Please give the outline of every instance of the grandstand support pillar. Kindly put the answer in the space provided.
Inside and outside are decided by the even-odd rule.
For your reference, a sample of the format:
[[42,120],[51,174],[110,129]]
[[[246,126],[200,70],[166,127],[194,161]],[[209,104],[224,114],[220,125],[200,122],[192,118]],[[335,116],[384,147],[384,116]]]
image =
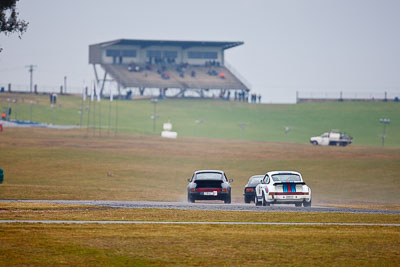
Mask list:
[[121,95],[121,87],[119,83],[117,82],[118,96],[118,101],[120,99]]
[[172,97],[183,97],[186,90],[187,89],[180,89],[180,91],[176,94]]
[[199,94],[200,98],[204,98],[204,90],[202,89],[198,90],[195,91]]
[[95,72],[96,83],[99,83],[99,80],[97,70],[95,64],[93,64],[94,74]]
[[100,97],[104,96],[103,95],[103,92],[107,76],[108,73],[105,71],[104,76],[102,83],[102,85],[100,91]]

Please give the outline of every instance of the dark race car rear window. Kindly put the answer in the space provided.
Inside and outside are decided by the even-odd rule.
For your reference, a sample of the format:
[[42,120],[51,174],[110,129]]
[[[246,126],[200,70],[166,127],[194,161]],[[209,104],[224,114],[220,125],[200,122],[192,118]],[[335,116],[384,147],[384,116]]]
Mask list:
[[276,174],[271,176],[274,182],[301,182],[301,179],[299,175],[295,174]]
[[195,179],[196,180],[222,180],[222,174],[220,173],[216,173],[209,172],[205,173],[197,173]]
[[249,185],[258,185],[261,181],[263,178],[262,177],[260,178],[254,178],[249,181]]

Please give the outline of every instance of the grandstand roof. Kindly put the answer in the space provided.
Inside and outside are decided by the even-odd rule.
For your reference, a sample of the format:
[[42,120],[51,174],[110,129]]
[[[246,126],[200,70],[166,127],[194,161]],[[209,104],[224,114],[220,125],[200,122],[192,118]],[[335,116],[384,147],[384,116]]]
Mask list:
[[166,45],[174,46],[178,46],[184,48],[196,47],[200,46],[215,47],[219,47],[225,50],[231,48],[244,44],[244,42],[238,41],[234,42],[220,41],[188,41],[166,40],[154,40],[132,39],[118,39],[113,41],[103,42],[94,45],[99,45],[105,47],[113,45],[139,45],[143,48],[149,46],[159,45],[168,46]]

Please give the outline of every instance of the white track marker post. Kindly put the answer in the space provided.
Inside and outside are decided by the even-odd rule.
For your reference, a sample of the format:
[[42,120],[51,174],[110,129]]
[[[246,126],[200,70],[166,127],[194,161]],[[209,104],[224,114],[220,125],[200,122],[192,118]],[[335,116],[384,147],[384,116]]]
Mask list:
[[101,114],[102,116],[101,111],[101,105],[100,101],[101,101],[100,91],[97,95],[97,101],[99,105],[99,135],[101,138],[101,126],[102,128],[101,123]]
[[113,100],[113,95],[111,87],[110,88],[110,95],[109,104],[108,119],[108,136],[110,135],[111,119],[111,103]]

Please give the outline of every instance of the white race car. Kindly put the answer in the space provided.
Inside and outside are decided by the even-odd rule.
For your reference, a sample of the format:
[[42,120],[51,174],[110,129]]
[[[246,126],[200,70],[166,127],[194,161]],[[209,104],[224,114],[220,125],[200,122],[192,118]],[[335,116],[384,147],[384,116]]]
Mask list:
[[258,184],[256,188],[255,203],[256,206],[268,206],[271,204],[295,204],[296,207],[300,207],[302,205],[305,207],[311,207],[311,189],[305,183],[300,173],[292,171],[273,171],[266,173],[263,179],[260,184]]

